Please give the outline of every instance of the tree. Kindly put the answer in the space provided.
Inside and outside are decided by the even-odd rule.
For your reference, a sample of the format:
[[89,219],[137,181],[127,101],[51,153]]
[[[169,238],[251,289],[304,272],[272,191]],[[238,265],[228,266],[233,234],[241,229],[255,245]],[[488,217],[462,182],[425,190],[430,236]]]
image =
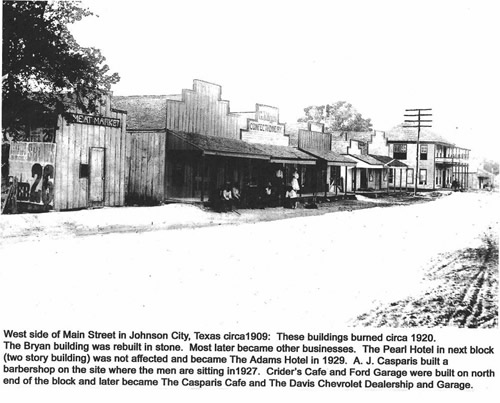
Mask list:
[[372,127],[371,119],[366,119],[349,103],[345,101],[339,101],[331,104],[316,106],[309,106],[304,109],[305,116],[299,119],[298,122],[308,122],[325,123],[325,131],[370,131]]
[[500,171],[499,168],[499,163],[496,161],[490,160],[486,160],[486,159],[482,161],[483,169],[488,172],[495,175],[498,175]]
[[104,57],[98,49],[81,47],[69,31],[68,26],[85,17],[93,15],[88,9],[81,8],[77,2],[71,1],[52,2],[40,1],[3,1],[3,52],[2,75],[2,127],[4,138],[21,139],[29,126],[41,120],[47,115],[54,116],[61,114],[67,117],[70,108],[75,107],[85,113],[94,113],[104,95],[110,92],[111,85],[120,81],[117,73],[110,73]]

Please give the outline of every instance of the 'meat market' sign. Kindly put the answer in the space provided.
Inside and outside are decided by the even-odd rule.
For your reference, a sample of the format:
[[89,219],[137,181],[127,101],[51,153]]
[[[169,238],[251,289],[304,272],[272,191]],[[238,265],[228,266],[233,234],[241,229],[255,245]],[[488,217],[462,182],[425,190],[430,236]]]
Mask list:
[[108,127],[119,128],[121,124],[120,119],[98,116],[86,115],[82,114],[72,113],[71,116],[70,123],[76,123],[90,125],[95,125]]

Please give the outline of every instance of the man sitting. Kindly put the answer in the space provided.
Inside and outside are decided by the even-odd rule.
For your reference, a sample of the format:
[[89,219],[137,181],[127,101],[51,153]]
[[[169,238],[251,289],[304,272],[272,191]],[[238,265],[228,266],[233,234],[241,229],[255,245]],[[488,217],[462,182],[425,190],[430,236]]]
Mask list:
[[232,195],[231,186],[229,182],[227,182],[225,187],[222,190],[220,195],[221,203],[221,211],[224,212],[230,211],[232,208]]

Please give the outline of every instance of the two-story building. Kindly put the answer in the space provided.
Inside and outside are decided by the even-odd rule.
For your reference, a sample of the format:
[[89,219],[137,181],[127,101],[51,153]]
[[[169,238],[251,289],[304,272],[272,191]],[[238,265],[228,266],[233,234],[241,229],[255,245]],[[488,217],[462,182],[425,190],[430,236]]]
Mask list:
[[344,155],[352,161],[357,163],[354,167],[346,170],[347,188],[348,192],[367,191],[386,191],[406,188],[406,181],[403,181],[403,177],[406,173],[407,165],[389,155],[389,145],[385,133],[381,131],[359,132],[354,132],[344,131],[344,132],[332,132],[332,150]]
[[[418,150],[417,149],[417,130],[398,126],[386,133],[389,146],[389,156],[408,164],[407,177],[408,186],[414,187],[416,180],[418,189],[428,189],[451,188],[454,182],[460,189],[468,188],[469,156],[470,149],[459,147],[442,136],[429,130],[421,129]],[[418,159],[418,173],[417,170],[417,157]]]

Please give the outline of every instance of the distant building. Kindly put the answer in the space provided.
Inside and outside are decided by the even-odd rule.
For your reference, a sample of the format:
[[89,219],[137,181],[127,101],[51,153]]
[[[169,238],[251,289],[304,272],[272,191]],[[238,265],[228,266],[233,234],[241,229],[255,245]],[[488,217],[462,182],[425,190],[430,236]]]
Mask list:
[[394,189],[392,190],[407,188],[406,175],[407,165],[390,155],[389,150],[389,145],[385,133],[381,131],[359,132],[344,131],[344,132],[332,132],[332,150],[340,153],[348,157],[351,161],[356,162],[356,166],[350,169],[346,170],[347,186],[347,190],[351,192],[362,191],[376,191]]
[[471,172],[468,173],[468,180],[469,188],[477,190],[486,189],[491,189],[496,188],[496,176],[492,173],[485,170],[479,167],[475,169],[471,169]]
[[309,123],[306,130],[303,124],[297,126],[297,133],[291,133],[290,139],[296,138],[299,149],[308,153],[317,158],[316,171],[311,171],[317,175],[305,180],[309,182],[313,181],[317,184],[315,188],[317,193],[324,194],[326,197],[348,192],[347,171],[355,168],[357,163],[346,156],[332,149],[332,133],[324,133],[324,125],[317,123]]
[[429,130],[421,129],[420,138],[420,147],[418,151],[419,168],[416,173],[417,145],[417,130],[399,127],[386,132],[390,156],[403,162],[408,165],[407,176],[408,185],[413,186],[416,180],[418,189],[428,189],[451,188],[454,181],[461,189],[469,187],[469,149],[459,147],[443,137]]

